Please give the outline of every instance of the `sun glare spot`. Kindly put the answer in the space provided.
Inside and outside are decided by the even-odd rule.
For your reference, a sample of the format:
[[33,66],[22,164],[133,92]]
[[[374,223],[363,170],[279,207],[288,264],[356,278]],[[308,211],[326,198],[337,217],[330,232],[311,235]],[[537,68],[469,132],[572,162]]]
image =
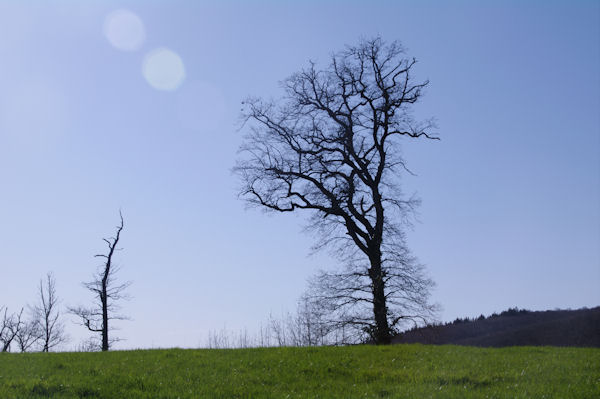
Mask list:
[[130,11],[124,9],[120,9],[110,13],[106,18],[104,23],[103,30],[104,34],[113,47],[123,51],[133,51],[139,49],[145,40],[145,31],[143,23],[137,15]]
[[162,47],[153,50],[147,54],[144,58],[142,66],[142,72],[144,77],[153,88],[160,90],[172,91],[177,89],[181,84],[185,78],[185,70],[183,62],[178,54],[167,48]]

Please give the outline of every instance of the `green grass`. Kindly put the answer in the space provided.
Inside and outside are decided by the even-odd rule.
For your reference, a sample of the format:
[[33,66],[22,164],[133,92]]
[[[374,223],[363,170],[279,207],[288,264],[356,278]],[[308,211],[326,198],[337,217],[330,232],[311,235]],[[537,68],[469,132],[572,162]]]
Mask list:
[[600,398],[600,349],[540,347],[520,347],[493,349],[451,346],[396,345],[383,347],[367,346],[304,348],[267,348],[224,350],[146,350],[99,353],[62,353],[0,354],[0,398],[98,398],[115,399],[140,398],[413,398]]

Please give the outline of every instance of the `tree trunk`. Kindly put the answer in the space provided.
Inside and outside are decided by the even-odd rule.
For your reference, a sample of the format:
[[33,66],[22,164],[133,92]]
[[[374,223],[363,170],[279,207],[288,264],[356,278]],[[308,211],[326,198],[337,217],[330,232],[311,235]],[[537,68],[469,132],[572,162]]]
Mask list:
[[373,338],[376,344],[391,344],[391,334],[387,318],[387,307],[385,293],[385,285],[382,274],[381,265],[381,256],[373,255],[370,259],[371,268],[369,270],[369,275],[372,281],[373,307],[375,323],[375,330],[373,333]]
[[[49,342],[50,338],[49,325],[49,317],[48,312],[45,308],[44,311],[44,344],[42,352],[49,352]],[[41,287],[41,282],[40,285]]]
[[108,330],[108,318],[107,299],[106,292],[102,296],[102,342],[101,351],[109,351]]

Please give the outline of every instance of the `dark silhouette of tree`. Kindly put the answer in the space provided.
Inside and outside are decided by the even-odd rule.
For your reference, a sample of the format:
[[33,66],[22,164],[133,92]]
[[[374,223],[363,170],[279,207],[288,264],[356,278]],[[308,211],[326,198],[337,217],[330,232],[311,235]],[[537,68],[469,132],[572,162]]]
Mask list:
[[[21,319],[23,319],[23,309],[18,313],[8,315],[8,308],[4,307],[4,312],[0,321],[0,352],[6,352],[10,351],[11,345],[12,343],[19,334],[21,329],[25,327],[25,322]],[[2,307],[0,307],[0,314],[2,311]]]
[[43,352],[47,352],[59,345],[67,341],[67,337],[64,329],[64,325],[60,320],[60,312],[58,308],[59,299],[56,293],[56,284],[55,279],[52,273],[48,273],[45,281],[40,279],[38,295],[38,303],[32,309],[33,316],[35,321],[35,329],[39,335],[41,342]]
[[117,342],[119,338],[109,338],[109,320],[124,320],[128,318],[117,313],[120,309],[116,301],[128,298],[124,291],[131,285],[130,281],[117,285],[115,275],[119,268],[113,262],[113,257],[117,249],[121,234],[124,227],[123,217],[120,211],[120,223],[116,228],[116,235],[108,239],[103,239],[108,246],[107,254],[99,254],[94,256],[105,259],[103,265],[94,277],[92,281],[83,283],[84,287],[93,293],[95,297],[95,305],[89,308],[84,307],[70,308],[70,312],[79,317],[82,325],[92,332],[99,333],[101,340],[100,347],[102,351],[108,351],[112,343]]
[[240,157],[234,169],[243,182],[240,194],[248,203],[276,212],[292,212],[300,209],[313,211],[308,227],[319,234],[317,249],[326,247],[337,251],[348,266],[342,273],[324,273],[320,277],[324,284],[313,297],[333,312],[331,323],[344,328],[352,326],[378,344],[388,344],[399,323],[406,319],[427,317],[432,310],[427,301],[432,281],[425,277],[422,268],[408,252],[402,227],[419,201],[415,198],[406,198],[400,190],[398,175],[402,172],[409,172],[401,155],[399,146],[402,139],[437,139],[429,131],[433,126],[432,121],[418,122],[411,116],[411,106],[419,100],[428,82],[413,82],[412,74],[416,59],[405,57],[403,48],[397,41],[387,45],[378,37],[333,55],[329,67],[319,71],[314,63],[283,81],[284,96],[278,103],[252,98],[244,102],[243,115],[245,124],[251,127],[240,150]]

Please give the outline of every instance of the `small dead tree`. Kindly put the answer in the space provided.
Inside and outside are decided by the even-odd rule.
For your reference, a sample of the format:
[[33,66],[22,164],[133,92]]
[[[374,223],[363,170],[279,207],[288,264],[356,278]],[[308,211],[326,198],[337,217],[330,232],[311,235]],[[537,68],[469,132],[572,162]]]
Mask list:
[[42,351],[47,352],[59,345],[67,341],[67,337],[64,329],[64,325],[60,320],[60,312],[58,308],[59,299],[56,293],[56,282],[52,273],[48,273],[45,281],[40,279],[38,295],[38,303],[31,309],[36,323],[35,329],[39,334],[39,338],[42,343]]
[[[6,352],[10,351],[11,345],[20,332],[20,331],[24,326],[24,322],[22,319],[23,313],[23,309],[18,313],[8,315],[8,308],[5,307],[3,315],[0,321],[0,352]],[[0,308],[0,312],[3,310]]]
[[94,257],[104,258],[104,262],[100,269],[94,277],[92,281],[83,283],[83,286],[94,294],[95,298],[95,305],[89,308],[83,307],[69,308],[70,312],[80,318],[82,325],[86,327],[90,332],[99,333],[101,339],[101,343],[100,347],[102,351],[108,351],[112,343],[119,341],[119,338],[109,338],[109,322],[112,320],[124,320],[129,319],[125,316],[118,314],[120,308],[116,301],[129,298],[124,291],[131,285],[130,281],[117,285],[115,275],[119,268],[113,263],[113,257],[116,251],[124,225],[123,217],[120,211],[120,223],[116,228],[116,235],[108,239],[103,239],[108,246],[108,250],[106,254],[98,254]]

